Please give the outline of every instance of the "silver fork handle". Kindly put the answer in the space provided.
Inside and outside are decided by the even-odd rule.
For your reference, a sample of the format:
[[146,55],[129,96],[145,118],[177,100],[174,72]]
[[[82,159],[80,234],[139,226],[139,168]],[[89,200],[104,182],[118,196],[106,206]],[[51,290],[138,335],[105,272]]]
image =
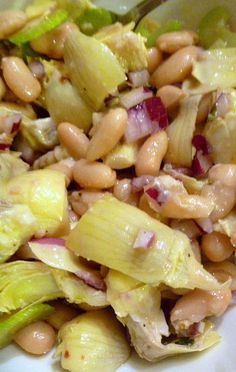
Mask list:
[[129,22],[134,21],[137,25],[144,16],[166,1],[167,0],[145,0],[133,8],[127,13],[118,17],[118,19],[121,23],[125,24]]

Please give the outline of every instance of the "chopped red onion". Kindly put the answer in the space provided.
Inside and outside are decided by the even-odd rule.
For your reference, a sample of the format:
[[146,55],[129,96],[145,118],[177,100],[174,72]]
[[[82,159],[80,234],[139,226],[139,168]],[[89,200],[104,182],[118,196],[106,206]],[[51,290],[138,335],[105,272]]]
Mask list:
[[149,249],[153,244],[155,240],[156,236],[155,232],[151,231],[143,230],[141,229],[138,233],[138,234],[134,242],[133,247],[134,249],[138,249],[142,248],[145,249]]
[[156,186],[151,186],[151,187],[146,189],[144,192],[146,195],[154,201],[158,203],[161,206],[166,201],[168,196],[168,192],[166,190],[162,190],[159,186],[155,185]]
[[230,105],[231,103],[228,94],[224,93],[221,93],[218,98],[216,102],[216,117],[224,117],[230,110]]
[[145,186],[154,181],[154,177],[149,175],[145,175],[138,177],[134,177],[131,182],[132,190],[134,192],[138,192],[143,190],[144,186]]
[[44,77],[45,73],[44,65],[40,62],[38,61],[34,61],[30,63],[28,67],[29,67],[31,71],[35,78],[36,78],[40,79]]
[[203,233],[208,233],[208,234],[213,232],[213,224],[210,218],[197,218],[199,219],[195,219],[195,222],[199,228],[200,228]]
[[195,135],[192,140],[192,144],[195,148],[198,151],[202,150],[203,155],[208,155],[211,151],[211,147],[210,145],[204,136],[199,134],[200,135]]
[[139,104],[144,101],[144,100],[153,96],[153,92],[150,89],[142,87],[138,87],[140,88],[133,89],[127,93],[124,93],[124,94],[120,96],[120,101],[123,106],[127,109],[129,109]]
[[212,166],[213,164],[209,156],[210,155],[204,155],[201,150],[199,151],[197,151],[194,158],[192,163],[192,167],[193,175],[196,177],[205,177],[208,171]]
[[31,242],[34,243],[49,245],[51,245],[64,246],[65,248],[65,240],[60,238],[43,238],[39,239],[32,239]]
[[10,150],[10,146],[7,144],[0,143],[0,151],[6,151]]
[[85,272],[79,271],[81,272],[76,272],[75,275],[80,279],[86,283],[84,284],[86,284],[91,287],[99,290],[104,291],[106,290],[106,285],[100,273],[94,272],[95,273],[84,271]]
[[14,113],[16,114],[9,115],[4,118],[4,121],[5,133],[10,134],[17,133],[19,129],[22,118],[22,114],[18,113]]
[[131,83],[134,88],[143,86],[148,85],[150,77],[148,70],[144,69],[146,70],[137,71],[128,73],[128,77]]
[[231,305],[236,305],[236,291],[234,291],[236,290],[232,291],[232,294]]
[[163,171],[167,173],[173,177],[173,178],[177,179],[181,178],[181,175],[189,176],[189,177],[193,176],[193,174],[192,169],[185,167],[174,167],[172,164],[166,163],[163,168]]
[[125,138],[127,143],[131,143],[137,141],[138,139],[146,137],[148,135],[153,134],[161,130],[166,128],[168,124],[168,117],[167,112],[159,97],[152,97],[145,100],[141,103],[133,107],[128,110],[128,121],[126,130],[125,134]]

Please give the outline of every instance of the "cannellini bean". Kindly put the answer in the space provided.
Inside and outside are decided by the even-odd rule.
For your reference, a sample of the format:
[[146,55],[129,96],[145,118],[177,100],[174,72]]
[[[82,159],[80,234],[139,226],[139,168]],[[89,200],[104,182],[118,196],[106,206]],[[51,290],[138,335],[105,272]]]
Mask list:
[[205,94],[202,98],[199,104],[197,115],[196,122],[197,125],[202,123],[206,121],[209,113],[211,111],[215,101],[215,97],[212,92]]
[[193,46],[189,46],[179,50],[167,59],[156,69],[151,78],[152,84],[158,88],[167,85],[182,82],[190,73],[192,69],[193,63],[197,58],[199,51],[197,47]]
[[5,81],[8,86],[16,96],[24,102],[32,102],[37,99],[41,92],[41,86],[39,82],[33,75],[22,59],[18,57],[4,57],[2,60],[3,78],[4,76]]
[[144,143],[141,147],[138,153],[135,165],[135,169],[137,176],[145,175],[149,175],[156,176],[159,174],[161,163],[167,151],[168,145],[168,139],[167,135],[165,131],[160,131],[155,134],[149,137]]
[[91,139],[89,144],[87,153],[86,158],[91,161],[97,160],[109,153],[117,144],[123,135],[125,131],[127,123],[128,118],[127,111],[122,108],[118,108],[114,109],[111,109],[102,119],[95,133]]
[[64,55],[64,46],[66,38],[73,30],[77,29],[76,25],[70,22],[66,22],[52,30],[35,39],[31,41],[30,45],[33,50],[41,54],[45,54],[50,58],[58,59],[62,59]]
[[198,40],[198,36],[195,32],[191,31],[183,30],[185,31],[179,31],[166,33],[161,35],[157,38],[156,43],[157,46],[162,52],[167,53],[173,53],[182,48],[196,44],[197,44]]
[[66,122],[62,122],[64,123],[60,123],[57,129],[58,137],[61,144],[67,149],[68,153],[76,159],[86,158],[85,157],[88,149],[89,141],[88,137],[83,133],[83,131],[74,125]]
[[201,248],[204,253],[209,260],[213,262],[220,262],[225,260],[231,256],[234,251],[234,248],[231,243],[229,237],[221,233],[217,232],[212,232],[212,233],[204,235],[202,238],[201,244]]
[[211,182],[219,181],[223,184],[230,187],[236,188],[236,165],[234,164],[216,164],[209,170],[208,177]]
[[27,20],[26,14],[22,11],[18,10],[8,10],[4,11],[0,11],[0,40],[4,39],[13,33],[17,31],[25,25]]
[[161,98],[162,103],[163,103],[167,110],[171,110],[177,107],[182,99],[185,97],[185,93],[179,88],[175,86],[171,85],[165,85],[158,90],[157,95],[157,96]]
[[193,251],[195,257],[198,262],[201,262],[201,252],[199,244],[197,240],[195,239],[194,238],[191,242],[192,251]]
[[171,322],[178,334],[179,333],[183,333],[191,324],[200,322],[200,321],[209,316],[221,316],[225,312],[231,301],[232,296],[230,288],[226,288],[218,291],[212,292],[196,289],[186,294],[179,299],[176,303],[174,307],[171,312]]
[[62,326],[65,323],[72,320],[74,318],[79,314],[78,310],[64,303],[57,301],[52,304],[55,310],[56,311],[47,318],[47,323],[49,323],[54,329],[59,330]]
[[73,170],[73,175],[74,179],[81,187],[86,188],[105,189],[114,186],[116,178],[116,172],[106,165],[102,163],[98,162],[93,162],[83,159],[79,159],[76,163]]
[[228,214],[232,209],[234,207],[235,201],[235,190],[231,187],[227,186],[223,184],[219,181],[217,181],[211,185],[205,185],[201,191],[201,195],[208,199],[212,201],[214,205],[214,208],[210,216],[212,222],[216,222],[219,219],[221,219],[228,215]]
[[68,187],[73,178],[73,169],[67,165],[63,163],[63,160],[59,162],[48,166],[47,168],[50,169],[55,170],[65,175],[66,185],[66,187]]
[[235,264],[231,262],[226,260],[226,261],[215,263],[209,262],[204,265],[204,268],[217,278],[217,280],[221,282],[225,282],[229,280],[230,278],[231,282],[230,286],[231,290],[236,290],[236,266]]
[[54,329],[50,325],[43,321],[36,321],[17,332],[14,338],[15,343],[19,346],[25,351],[31,354],[38,355],[42,355],[48,353],[52,348],[55,343],[56,339],[56,335]]
[[126,202],[129,200],[130,196],[132,191],[131,180],[127,178],[124,178],[124,179],[116,181],[113,189],[113,193],[116,198],[121,201]]
[[156,69],[161,63],[163,58],[162,59],[162,54],[160,50],[158,48],[152,47],[147,50],[147,55],[148,69],[149,73],[153,73]]
[[73,209],[77,215],[82,216],[93,204],[104,196],[108,192],[102,192],[99,190],[94,189],[88,190],[84,189],[77,192],[73,192],[70,197],[70,202]]
[[194,221],[190,220],[185,220],[179,219],[175,220],[175,219],[171,221],[170,226],[173,229],[181,231],[189,237],[189,239],[195,239],[201,235],[201,231],[200,230]]
[[4,82],[2,78],[0,76],[0,101],[2,100],[6,92],[6,87]]
[[119,200],[135,206],[137,206],[139,198],[139,197],[138,193],[133,193],[132,191],[131,180],[126,178],[119,180],[116,181],[113,189],[113,193],[115,197]]

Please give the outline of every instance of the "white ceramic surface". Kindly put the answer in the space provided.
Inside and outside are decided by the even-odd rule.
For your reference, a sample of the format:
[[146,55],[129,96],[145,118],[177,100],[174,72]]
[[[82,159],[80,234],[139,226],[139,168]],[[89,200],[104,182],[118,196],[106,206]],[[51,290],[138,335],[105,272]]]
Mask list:
[[[141,360],[134,354],[126,364],[119,368],[118,372],[133,372],[137,371],[148,372],[230,372],[236,372],[236,306],[232,305],[225,315],[220,320],[214,319],[218,332],[222,338],[220,343],[206,352],[172,358],[164,360],[156,364],[150,364]],[[12,345],[0,351],[0,372],[62,372],[58,362],[53,362],[52,359],[53,352],[44,357],[31,357],[16,347],[17,346]],[[120,13],[125,12],[127,3],[129,8],[135,3],[141,0],[96,0],[99,4],[106,6],[112,10],[118,6]],[[206,0],[202,12],[196,11],[196,19],[200,17],[211,8],[211,0]],[[0,0],[0,9],[10,7],[14,0]],[[198,0],[186,0],[186,3],[194,3],[197,10]],[[178,16],[177,7],[178,0],[171,0],[176,10]],[[19,3],[25,3],[29,0],[15,0]],[[218,0],[220,4],[229,2],[227,0]],[[163,9],[163,13],[168,17],[168,13]],[[154,12],[155,17],[158,18],[158,12]],[[186,16],[184,21],[188,22],[188,16]],[[236,9],[236,0],[235,1],[235,11]],[[232,6],[232,0],[229,1]]]

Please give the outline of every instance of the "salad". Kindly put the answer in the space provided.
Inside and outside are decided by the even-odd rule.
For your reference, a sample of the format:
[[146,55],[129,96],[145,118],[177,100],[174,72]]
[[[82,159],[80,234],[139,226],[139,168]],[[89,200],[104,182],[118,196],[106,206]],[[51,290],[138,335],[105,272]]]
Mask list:
[[230,7],[215,4],[201,17],[195,29],[190,29],[173,17],[159,23],[146,16],[137,26],[134,22],[123,24],[118,22],[115,14],[87,0],[35,0],[21,9],[10,9],[0,12],[0,54],[1,58],[0,99],[0,349],[13,342],[30,355],[45,355],[55,346],[54,360],[59,360],[62,368],[69,371],[115,371],[129,359],[131,351],[135,350],[139,357],[151,363],[176,355],[203,351],[218,343],[220,338],[214,325],[214,317],[221,317],[232,304],[236,283],[235,251],[236,247],[236,150],[236,35],[233,29]]

